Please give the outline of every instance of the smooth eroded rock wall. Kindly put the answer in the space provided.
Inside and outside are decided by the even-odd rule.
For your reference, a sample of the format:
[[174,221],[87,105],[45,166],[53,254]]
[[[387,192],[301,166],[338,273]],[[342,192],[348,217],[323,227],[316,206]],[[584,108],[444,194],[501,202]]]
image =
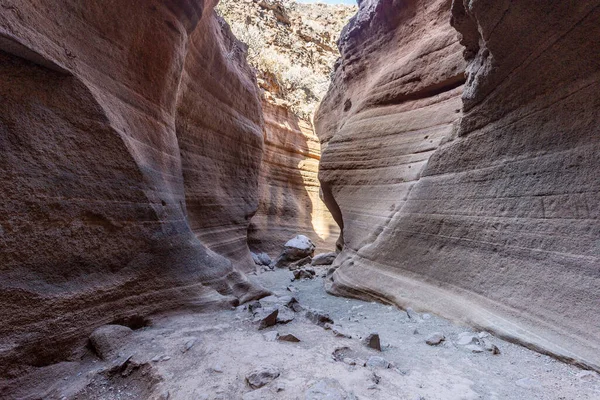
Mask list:
[[[463,115],[453,131],[449,125],[442,144],[423,162],[419,179],[407,191],[390,191],[390,196],[398,202],[387,211],[360,206],[365,203],[364,188],[382,179],[389,168],[398,168],[405,163],[383,150],[402,138],[402,129],[394,129],[391,136],[362,135],[351,129],[359,115],[347,118],[339,125],[339,106],[357,90],[364,103],[374,96],[356,86],[373,72],[370,64],[355,74],[341,90],[332,90],[319,116],[318,134],[330,143],[323,156],[321,178],[331,189],[330,203],[339,208],[344,227],[345,249],[337,262],[341,267],[334,276],[331,290],[335,293],[372,298],[434,312],[590,368],[600,369],[600,298],[600,172],[597,161],[600,150],[600,1],[560,2],[529,0],[520,2],[481,0],[466,2],[456,0],[452,6],[452,24],[459,30],[468,66],[463,98]],[[436,26],[445,31],[449,28],[450,2],[404,2],[400,7],[415,20],[437,21],[427,16],[428,8],[439,4],[441,14]],[[412,44],[382,61],[392,76],[393,66],[410,58],[411,50],[429,42],[432,26],[423,34],[409,38]],[[341,80],[350,65],[360,65],[377,54],[376,50],[356,52],[346,51],[336,79]],[[389,14],[384,13],[386,1],[377,1],[368,17],[376,26],[387,26]],[[392,167],[365,168],[363,173],[345,167],[367,157],[379,159]],[[383,222],[370,238],[360,232],[362,214],[369,214]],[[403,106],[411,105],[411,82],[397,81],[390,90],[405,94]],[[409,70],[444,69],[443,52],[430,52],[441,61]],[[370,41],[366,35],[356,44],[350,35],[340,45],[359,49]],[[396,122],[399,127],[412,127],[424,112],[415,108],[413,118]],[[394,32],[422,25],[408,18]],[[369,110],[378,115],[390,106],[379,104]],[[440,110],[425,120],[432,122],[445,114]],[[377,132],[382,125],[360,131]]]
[[317,245],[317,252],[327,252],[334,251],[339,233],[339,228],[320,197],[320,187],[318,179],[318,172],[320,156],[320,144],[310,122],[300,119],[288,107],[263,101],[265,128],[265,150],[260,172],[259,186],[260,190],[260,204],[256,215],[252,218],[249,233],[250,246],[257,251],[264,251],[275,257],[280,253],[283,245],[289,240],[299,234],[306,235]]
[[182,307],[204,308],[232,304],[262,294],[238,270],[253,267],[246,243],[246,229],[258,203],[258,171],[262,154],[262,114],[254,76],[228,29],[213,13],[215,0],[55,1],[43,0],[0,0],[0,264],[0,373],[17,374],[24,365],[40,366],[66,359],[74,345],[80,345],[96,326],[117,321],[127,324],[153,312]]

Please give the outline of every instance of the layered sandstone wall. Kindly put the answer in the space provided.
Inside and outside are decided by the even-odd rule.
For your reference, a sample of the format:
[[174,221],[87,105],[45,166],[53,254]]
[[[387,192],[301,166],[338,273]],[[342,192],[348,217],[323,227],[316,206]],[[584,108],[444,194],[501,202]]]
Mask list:
[[[407,64],[406,72],[439,71],[425,76],[437,77],[447,64],[447,51],[424,52],[433,57],[429,63],[408,65],[414,50],[431,41],[432,32],[449,32],[450,1],[417,1],[395,2],[383,0],[363,3],[361,13],[370,29],[390,30],[390,15],[397,15],[400,20],[389,37],[407,38],[404,48],[387,39],[379,51],[369,45],[372,35],[360,35],[361,19],[354,20],[342,41],[343,59],[335,79],[345,85],[336,85],[321,108],[317,132],[329,144],[323,156],[321,179],[329,188],[329,208],[338,209],[344,227],[345,247],[330,289],[335,293],[374,298],[441,314],[590,368],[600,369],[600,330],[592,328],[600,324],[600,174],[596,160],[600,150],[600,25],[600,0],[576,2],[527,1],[454,0],[451,21],[460,33],[468,65],[463,97],[463,115],[454,130],[440,122],[454,120],[439,102],[434,113],[427,113],[431,104],[451,91],[431,96],[412,87],[422,85],[423,79],[390,82],[386,87],[401,104],[390,105],[386,92],[365,86],[374,70],[388,71],[380,75],[394,78],[398,64]],[[390,154],[387,149],[396,142],[411,143],[412,126],[448,127],[440,133],[441,147],[412,152],[422,157],[417,180],[402,147]],[[364,205],[373,202],[373,189],[387,188],[389,209]],[[391,107],[408,108],[412,118],[389,117]],[[361,111],[340,111],[347,99]],[[386,42],[401,50],[386,57]],[[407,188],[391,179],[414,182]],[[457,110],[461,108],[455,96],[449,99]],[[399,13],[384,12],[397,3]],[[426,128],[419,137],[433,137]],[[417,35],[400,34],[407,31],[421,32]],[[391,124],[375,123],[376,117]],[[366,216],[378,221],[369,225]],[[452,43],[453,54],[459,51]]]
[[248,237],[250,246],[253,250],[265,252],[274,257],[280,253],[282,247],[289,239],[301,234],[310,238],[316,245],[317,252],[330,252],[334,250],[339,233],[339,228],[321,199],[318,172],[321,151],[319,141],[310,122],[300,119],[286,106],[274,104],[265,100],[263,106],[265,125],[265,149],[260,171],[259,187],[260,191],[259,209],[251,221]]
[[240,46],[212,10],[217,0],[55,1],[43,0],[0,0],[0,194],[0,351],[1,373],[19,373],[14,364],[39,366],[65,359],[75,344],[80,344],[93,328],[105,323],[135,321],[151,313],[185,306],[201,308],[235,303],[262,294],[238,270],[253,267],[246,242],[246,228],[258,202],[258,174],[262,153],[262,114],[257,85]]

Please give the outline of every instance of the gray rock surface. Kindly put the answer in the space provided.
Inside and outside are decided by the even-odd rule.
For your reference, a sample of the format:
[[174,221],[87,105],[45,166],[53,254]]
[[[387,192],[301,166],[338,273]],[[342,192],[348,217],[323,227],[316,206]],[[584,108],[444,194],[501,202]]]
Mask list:
[[246,375],[246,381],[251,388],[256,389],[260,388],[268,384],[280,376],[281,373],[279,369],[273,366],[264,366],[254,370],[250,372]]
[[127,339],[134,331],[128,327],[120,325],[106,325],[98,328],[92,332],[89,339],[94,350],[99,357],[106,360],[116,357],[118,350],[126,344]]
[[337,256],[337,253],[333,252],[329,252],[331,253],[322,253],[315,256],[312,260],[311,265],[316,266],[320,266],[331,265],[334,261]]

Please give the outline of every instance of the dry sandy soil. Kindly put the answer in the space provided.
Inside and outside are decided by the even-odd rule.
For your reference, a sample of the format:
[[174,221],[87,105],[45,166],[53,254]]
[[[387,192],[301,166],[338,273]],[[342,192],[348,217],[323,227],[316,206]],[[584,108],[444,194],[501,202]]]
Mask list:
[[[494,355],[490,352],[474,353],[458,343],[459,334],[472,331],[432,315],[418,314],[410,318],[406,312],[390,306],[331,296],[324,291],[323,280],[325,269],[317,270],[317,279],[289,282],[293,274],[286,270],[262,273],[255,278],[279,296],[295,296],[303,308],[324,310],[351,338],[341,337],[307,319],[302,311],[295,313],[294,321],[260,330],[247,306],[215,313],[170,315],[154,318],[149,326],[138,329],[121,345],[117,359],[102,361],[90,350],[82,360],[43,368],[18,383],[19,388],[0,393],[8,398],[42,399],[224,399],[401,399],[414,400],[501,399],[600,400],[600,378],[596,373],[585,371],[493,337],[486,338],[499,348],[500,354]],[[281,375],[262,388],[252,390],[245,378],[253,370],[268,366],[275,368]],[[360,339],[373,332],[380,334],[383,351],[379,352],[366,347]],[[301,342],[268,341],[272,331],[294,334]],[[439,346],[431,346],[425,343],[428,336],[439,331],[447,338]],[[390,367],[359,365],[373,356],[384,358]]]

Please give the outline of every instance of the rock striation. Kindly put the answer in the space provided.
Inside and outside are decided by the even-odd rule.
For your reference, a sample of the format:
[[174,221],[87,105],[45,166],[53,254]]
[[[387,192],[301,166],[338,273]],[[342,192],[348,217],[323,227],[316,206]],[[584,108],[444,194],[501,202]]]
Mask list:
[[[556,4],[551,1],[498,1],[374,0],[361,2],[360,11],[345,30],[340,43],[342,56],[335,73],[334,82],[316,117],[317,131],[324,146],[320,174],[326,203],[343,230],[344,251],[336,260],[330,290],[337,294],[376,299],[438,314],[494,332],[502,337],[589,368],[600,369],[600,332],[590,327],[600,324],[600,223],[600,175],[595,160],[600,151],[600,67],[596,56],[600,50],[600,0]],[[461,49],[448,22],[460,33]],[[461,53],[466,61],[466,84],[462,88],[465,65]]]
[[248,222],[258,206],[258,174],[263,148],[263,119],[256,79],[246,63],[244,49],[232,35],[227,25],[214,14],[215,0],[155,0],[124,2],[110,5],[103,1],[0,0],[0,192],[3,200],[0,209],[0,374],[18,374],[24,365],[41,366],[63,360],[98,326],[109,323],[127,325],[147,314],[182,307],[226,306],[263,295],[264,291],[250,283],[240,271],[254,267],[246,241]]
[[342,5],[302,4],[287,0],[222,0],[216,10],[227,20],[236,36],[248,46],[249,62],[255,68],[263,102],[263,115],[265,122],[264,137],[265,149],[260,171],[260,203],[258,211],[251,221],[249,239],[251,247],[258,252],[266,252],[275,258],[286,241],[298,234],[306,235],[314,241],[320,251],[332,251],[340,231],[320,197],[320,187],[318,179],[318,167],[321,151],[319,140],[314,131],[312,120],[314,109],[327,90],[333,65],[339,54],[335,44],[343,27],[356,8]]
[[263,100],[263,114],[265,122],[264,135],[264,154],[260,170],[259,184],[260,200],[258,209],[251,221],[248,237],[251,248],[266,252],[275,257],[286,242],[298,234],[308,236],[316,245],[319,250],[328,251],[335,249],[339,228],[329,211],[321,199],[318,172],[320,156],[320,143],[310,122],[299,118],[288,107]]

